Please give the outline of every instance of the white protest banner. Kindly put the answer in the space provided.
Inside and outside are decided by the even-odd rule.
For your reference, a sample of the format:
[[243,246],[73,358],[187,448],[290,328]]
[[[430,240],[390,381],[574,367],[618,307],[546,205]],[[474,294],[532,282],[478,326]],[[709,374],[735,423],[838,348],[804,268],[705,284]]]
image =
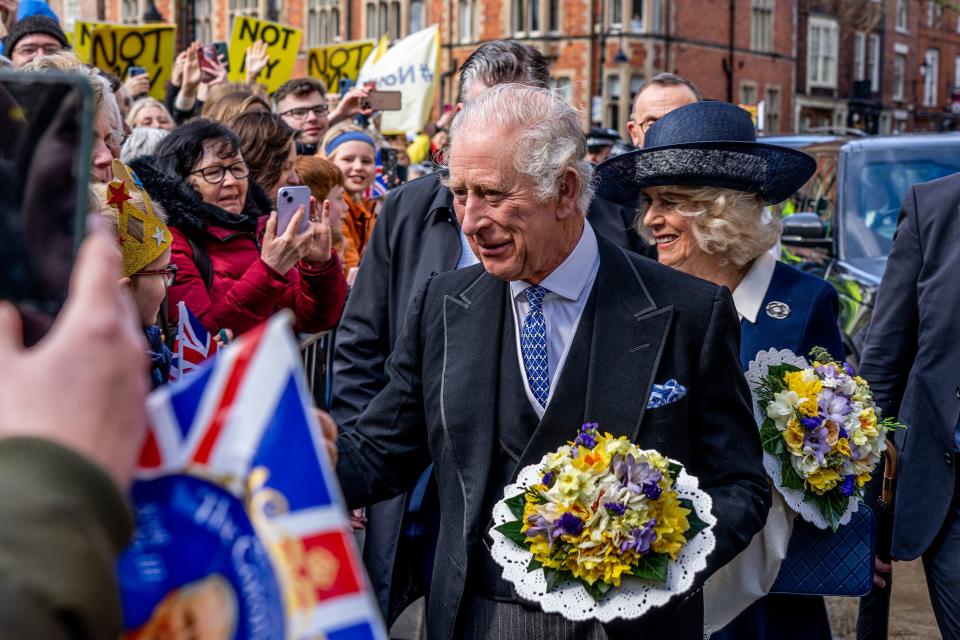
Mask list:
[[400,91],[402,96],[402,110],[382,112],[381,130],[385,132],[419,131],[428,119],[437,87],[437,72],[439,57],[439,28],[435,24],[399,41],[379,57],[375,53],[369,57],[359,73],[358,84],[362,85],[367,82],[375,82],[378,90],[389,91]]

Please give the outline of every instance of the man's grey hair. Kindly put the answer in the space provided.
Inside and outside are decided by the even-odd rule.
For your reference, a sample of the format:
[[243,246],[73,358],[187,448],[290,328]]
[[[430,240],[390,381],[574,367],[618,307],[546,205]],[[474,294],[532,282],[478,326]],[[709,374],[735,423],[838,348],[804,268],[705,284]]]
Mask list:
[[160,143],[169,132],[158,128],[146,127],[136,127],[123,144],[121,150],[120,159],[123,163],[128,164],[134,159],[141,156],[153,156]]
[[549,73],[547,61],[539,51],[530,46],[514,40],[497,40],[483,43],[472,52],[460,67],[458,100],[462,102],[471,85],[478,80],[488,87],[506,83],[517,83],[545,89],[549,87]]
[[655,75],[641,84],[636,94],[637,100],[644,90],[652,86],[684,86],[690,90],[698,102],[703,100],[702,94],[696,85],[690,80],[682,76],[670,73],[664,72]]
[[585,158],[587,152],[585,138],[580,128],[580,120],[578,112],[553,92],[548,89],[511,83],[497,85],[483,92],[475,99],[466,104],[453,123],[450,132],[452,150],[454,140],[461,131],[483,132],[495,136],[509,132],[512,145],[504,141],[505,152],[511,153],[515,171],[533,181],[537,198],[545,202],[557,199],[567,168],[575,169],[579,178],[578,211],[585,215],[594,194],[594,187],[592,183],[593,167]]

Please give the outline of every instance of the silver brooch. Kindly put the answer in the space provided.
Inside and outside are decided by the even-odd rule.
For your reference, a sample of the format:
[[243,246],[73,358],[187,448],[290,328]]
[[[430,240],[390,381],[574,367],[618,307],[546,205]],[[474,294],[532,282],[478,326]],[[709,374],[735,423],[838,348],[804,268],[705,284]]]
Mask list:
[[781,320],[785,319],[790,315],[791,311],[790,307],[786,303],[778,301],[772,301],[765,306],[767,315],[774,319]]

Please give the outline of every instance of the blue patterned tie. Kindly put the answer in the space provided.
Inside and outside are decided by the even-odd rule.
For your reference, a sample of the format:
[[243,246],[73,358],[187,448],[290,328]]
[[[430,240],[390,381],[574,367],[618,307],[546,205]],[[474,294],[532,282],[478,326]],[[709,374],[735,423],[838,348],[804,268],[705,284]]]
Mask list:
[[546,407],[550,386],[548,363],[548,353],[546,327],[542,307],[543,298],[550,291],[538,285],[528,287],[525,291],[530,305],[530,309],[524,321],[520,337],[524,365],[529,385],[534,396],[542,407]]

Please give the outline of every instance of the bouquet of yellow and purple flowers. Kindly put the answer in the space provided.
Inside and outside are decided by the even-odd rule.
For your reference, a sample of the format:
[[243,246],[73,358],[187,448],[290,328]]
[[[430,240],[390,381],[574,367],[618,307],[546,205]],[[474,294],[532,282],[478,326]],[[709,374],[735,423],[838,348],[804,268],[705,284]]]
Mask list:
[[748,373],[759,411],[761,441],[765,454],[765,464],[779,490],[789,504],[805,519],[824,529],[828,524],[835,531],[856,508],[856,503],[883,454],[888,430],[902,426],[889,419],[881,419],[868,383],[857,375],[849,364],[834,360],[826,350],[818,348],[811,352],[812,364],[788,352],[761,352]]
[[668,577],[671,563],[676,561],[688,542],[703,531],[711,549],[713,537],[708,524],[715,522],[709,511],[710,498],[697,488],[696,480],[684,472],[682,465],[652,450],[642,450],[626,438],[600,432],[596,423],[583,424],[575,440],[546,455],[534,471],[534,481],[525,484],[523,473],[516,487],[524,491],[502,501],[515,519],[508,520],[494,529],[532,555],[525,568],[528,573],[543,569],[547,593],[571,583],[580,585],[597,602],[629,577],[667,589]]

